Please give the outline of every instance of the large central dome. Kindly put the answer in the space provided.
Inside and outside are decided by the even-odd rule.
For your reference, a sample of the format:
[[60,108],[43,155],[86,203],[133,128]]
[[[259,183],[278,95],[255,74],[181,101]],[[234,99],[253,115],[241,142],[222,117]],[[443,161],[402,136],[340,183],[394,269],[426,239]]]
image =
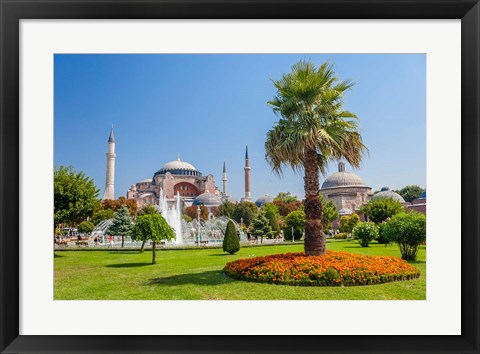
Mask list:
[[322,185],[321,189],[334,188],[338,187],[355,186],[366,186],[364,181],[360,177],[353,173],[345,171],[345,167],[344,163],[339,163],[339,171],[333,174],[326,178]]
[[181,169],[190,170],[196,171],[196,168],[191,164],[187,162],[179,160],[181,159],[179,158],[176,160],[165,163],[162,169],[165,170]]
[[178,157],[177,159],[166,163],[162,168],[155,173],[154,177],[158,175],[163,175],[168,172],[174,175],[181,175],[200,176],[202,175],[193,165],[187,162],[183,161]]

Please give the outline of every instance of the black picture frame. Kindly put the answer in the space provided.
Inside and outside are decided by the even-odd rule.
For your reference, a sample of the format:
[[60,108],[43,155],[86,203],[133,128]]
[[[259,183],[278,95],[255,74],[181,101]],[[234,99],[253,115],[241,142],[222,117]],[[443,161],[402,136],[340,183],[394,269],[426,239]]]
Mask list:
[[[0,250],[1,254],[0,271],[0,349],[2,353],[151,353],[155,352],[164,353],[337,353],[479,353],[479,219],[478,209],[479,191],[479,126],[480,6],[477,0],[291,0],[270,1],[266,0],[142,0],[107,1],[69,0],[0,0],[1,36],[0,45],[1,69],[0,154],[1,158],[0,181]],[[460,336],[347,336],[246,336],[238,339],[233,336],[25,336],[19,334],[19,207],[19,167],[19,19],[138,19],[320,19],[461,19],[461,88],[462,190],[461,261],[462,301],[461,320],[462,332]]]

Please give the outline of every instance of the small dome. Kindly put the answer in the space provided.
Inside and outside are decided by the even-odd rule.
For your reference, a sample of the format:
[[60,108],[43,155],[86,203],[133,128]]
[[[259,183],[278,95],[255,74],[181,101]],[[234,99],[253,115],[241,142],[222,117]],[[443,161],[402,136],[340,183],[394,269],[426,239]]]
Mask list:
[[349,187],[356,186],[366,186],[364,182],[360,177],[353,173],[345,171],[345,164],[341,162],[339,164],[339,171],[333,174],[326,178],[321,187],[321,189],[349,186]]
[[223,196],[221,197],[222,201],[223,202],[227,201],[234,204],[237,204],[238,202],[234,197],[230,196]]
[[347,208],[342,208],[339,212],[340,217],[341,216],[350,215],[354,212],[353,211]]
[[268,203],[272,203],[273,201],[273,197],[271,196],[268,193],[258,198],[255,202],[255,203],[259,208],[263,206]]
[[193,205],[198,206],[202,205],[208,207],[219,206],[223,203],[220,197],[212,193],[207,192],[200,195],[195,198],[192,204]]
[[371,200],[377,200],[385,198],[389,198],[399,202],[403,203],[406,201],[397,193],[392,191],[387,187],[382,187],[380,192],[377,193],[372,196]]
[[136,183],[143,183],[152,182],[152,178],[146,178],[148,179],[144,179]]
[[145,193],[144,193],[139,196],[139,198],[144,198],[148,197],[155,196],[153,193],[149,192]]

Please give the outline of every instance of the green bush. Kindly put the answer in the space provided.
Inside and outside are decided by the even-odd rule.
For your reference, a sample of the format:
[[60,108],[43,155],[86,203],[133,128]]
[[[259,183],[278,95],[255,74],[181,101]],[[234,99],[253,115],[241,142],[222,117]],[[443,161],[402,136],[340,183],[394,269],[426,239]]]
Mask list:
[[93,223],[89,221],[84,221],[80,223],[78,227],[78,232],[83,233],[90,233],[94,230],[94,226],[95,227]]
[[378,228],[374,223],[370,222],[361,222],[356,225],[352,231],[353,237],[357,239],[362,247],[368,247],[369,243],[374,239],[378,238],[379,233]]
[[385,223],[379,223],[381,224],[377,224],[377,226],[379,231],[379,235],[376,241],[381,244],[389,244],[390,242],[385,236],[383,232],[383,230]]
[[336,234],[332,237],[335,239],[347,239],[348,235],[347,233],[339,233],[337,234]]
[[382,231],[384,236],[391,242],[396,243],[399,247],[402,255],[402,259],[415,262],[419,246],[426,241],[426,215],[415,212],[410,212],[408,213],[403,213],[393,216],[384,226]]
[[228,221],[223,242],[223,251],[228,253],[233,254],[239,251],[240,249],[239,237],[238,236],[234,225],[232,221]]
[[377,224],[382,222],[395,215],[405,210],[404,209],[401,203],[390,198],[381,198],[383,199],[370,200],[368,204],[363,206],[360,210],[365,215],[372,221]]
[[304,210],[300,209],[292,212],[288,214],[285,218],[285,222],[286,226],[284,233],[284,240],[292,240],[292,226],[294,231],[295,240],[300,240],[302,236],[305,226],[305,222],[306,218]]
[[[287,241],[292,241],[292,230],[291,228],[287,228],[285,229],[284,230],[284,240]],[[302,237],[302,231],[300,230],[294,229],[294,231],[295,241],[299,241]]]
[[360,217],[356,214],[354,213],[349,216],[343,216],[340,218],[339,227],[340,232],[345,233],[351,233],[354,227],[360,222]]

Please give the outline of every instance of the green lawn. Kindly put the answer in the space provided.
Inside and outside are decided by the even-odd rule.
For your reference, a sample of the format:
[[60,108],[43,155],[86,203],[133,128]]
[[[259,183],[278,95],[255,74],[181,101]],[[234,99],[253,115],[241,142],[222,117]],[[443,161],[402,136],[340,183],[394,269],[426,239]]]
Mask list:
[[[413,280],[358,287],[300,287],[244,282],[225,277],[222,270],[226,262],[241,258],[279,253],[304,251],[302,244],[242,248],[236,255],[225,255],[221,249],[171,250],[157,252],[157,265],[151,265],[151,251],[142,252],[132,251],[56,251],[54,259],[55,283],[54,296],[56,300],[115,300],[137,299],[142,300],[158,299],[165,300],[218,300],[222,299],[235,300],[287,300],[324,299],[344,300],[348,299],[371,300],[411,299],[422,300],[426,299],[426,251],[424,246],[420,249],[417,262],[412,264],[422,272],[420,278]],[[328,242],[328,250],[344,250],[349,252],[373,255],[386,255],[401,256],[396,245],[386,246],[373,243],[369,248],[361,248],[356,242],[350,241]]]

